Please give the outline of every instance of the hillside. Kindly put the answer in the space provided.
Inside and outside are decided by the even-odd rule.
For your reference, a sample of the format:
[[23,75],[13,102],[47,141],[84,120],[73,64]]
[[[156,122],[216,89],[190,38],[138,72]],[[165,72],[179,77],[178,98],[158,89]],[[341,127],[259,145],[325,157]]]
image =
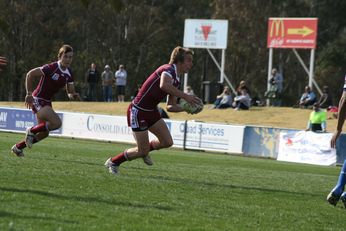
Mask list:
[[[284,128],[305,129],[309,115],[312,110],[282,107],[253,107],[248,111],[235,111],[232,109],[209,109],[211,105],[205,105],[205,109],[200,113],[196,115],[189,115],[185,113],[169,113],[170,119],[181,120],[194,120],[232,124],[255,125]],[[118,103],[88,102],[53,102],[54,109],[58,111],[81,112],[86,112],[98,114],[117,115],[126,115],[126,110],[129,103]],[[24,102],[0,102],[0,106],[24,108]],[[333,132],[335,128],[337,120],[335,119],[327,119],[327,129],[329,132]],[[328,117],[332,117],[332,115],[328,113]],[[160,106],[164,107],[164,103]]]

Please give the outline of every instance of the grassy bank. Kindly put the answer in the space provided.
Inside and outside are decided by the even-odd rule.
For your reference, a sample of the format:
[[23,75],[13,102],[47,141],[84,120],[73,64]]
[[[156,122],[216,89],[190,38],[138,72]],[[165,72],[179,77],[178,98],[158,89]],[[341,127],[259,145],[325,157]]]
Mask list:
[[[248,111],[235,111],[232,109],[210,109],[210,105],[205,105],[204,111],[196,115],[189,115],[185,113],[169,113],[170,119],[181,120],[196,120],[212,122],[216,122],[230,124],[257,125],[282,128],[305,129],[311,110],[285,107],[253,107]],[[112,115],[126,115],[126,110],[129,103],[114,103],[92,102],[53,102],[53,107],[57,110],[62,111],[83,112]],[[23,102],[0,102],[0,106],[6,106],[24,108]],[[334,131],[336,124],[336,119],[328,119],[327,124],[327,129],[330,133]],[[328,117],[332,117],[332,115],[328,113]],[[164,108],[165,104],[160,104]]]

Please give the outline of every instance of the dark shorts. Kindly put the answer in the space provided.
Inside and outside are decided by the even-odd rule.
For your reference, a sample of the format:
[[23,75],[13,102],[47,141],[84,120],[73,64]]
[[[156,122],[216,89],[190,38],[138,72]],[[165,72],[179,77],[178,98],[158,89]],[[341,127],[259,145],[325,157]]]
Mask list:
[[47,101],[43,99],[35,97],[32,98],[34,98],[33,107],[32,105],[32,110],[35,114],[44,107],[47,106],[53,107],[52,106],[52,105],[51,101]]
[[132,104],[130,104],[127,111],[127,118],[128,126],[131,127],[132,131],[143,131],[147,130],[158,121],[162,118],[161,117],[160,114],[158,110],[150,111],[144,111],[139,109]]
[[120,95],[125,95],[125,86],[117,86],[117,94]]

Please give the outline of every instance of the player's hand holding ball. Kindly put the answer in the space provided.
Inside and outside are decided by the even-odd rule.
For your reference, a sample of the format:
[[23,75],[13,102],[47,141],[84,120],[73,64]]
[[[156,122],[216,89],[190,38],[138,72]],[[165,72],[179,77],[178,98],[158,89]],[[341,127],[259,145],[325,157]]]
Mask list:
[[195,96],[188,96],[192,98],[191,99],[189,98],[187,99],[191,102],[186,101],[188,100],[186,99],[181,98],[179,104],[181,108],[189,114],[196,114],[202,111],[203,109],[203,101],[199,98]]

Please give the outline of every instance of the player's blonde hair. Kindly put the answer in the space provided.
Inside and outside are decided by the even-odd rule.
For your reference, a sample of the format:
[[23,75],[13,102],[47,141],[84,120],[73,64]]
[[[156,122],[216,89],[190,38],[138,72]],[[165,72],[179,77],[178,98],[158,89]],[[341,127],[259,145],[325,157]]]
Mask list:
[[194,53],[193,51],[187,48],[181,47],[182,46],[177,46],[177,47],[173,49],[170,59],[169,64],[175,64],[179,62],[184,62],[185,56],[188,54],[193,55]]
[[58,56],[59,60],[62,56],[63,55],[66,53],[71,52],[73,52],[73,50],[72,46],[65,44],[59,49]]

